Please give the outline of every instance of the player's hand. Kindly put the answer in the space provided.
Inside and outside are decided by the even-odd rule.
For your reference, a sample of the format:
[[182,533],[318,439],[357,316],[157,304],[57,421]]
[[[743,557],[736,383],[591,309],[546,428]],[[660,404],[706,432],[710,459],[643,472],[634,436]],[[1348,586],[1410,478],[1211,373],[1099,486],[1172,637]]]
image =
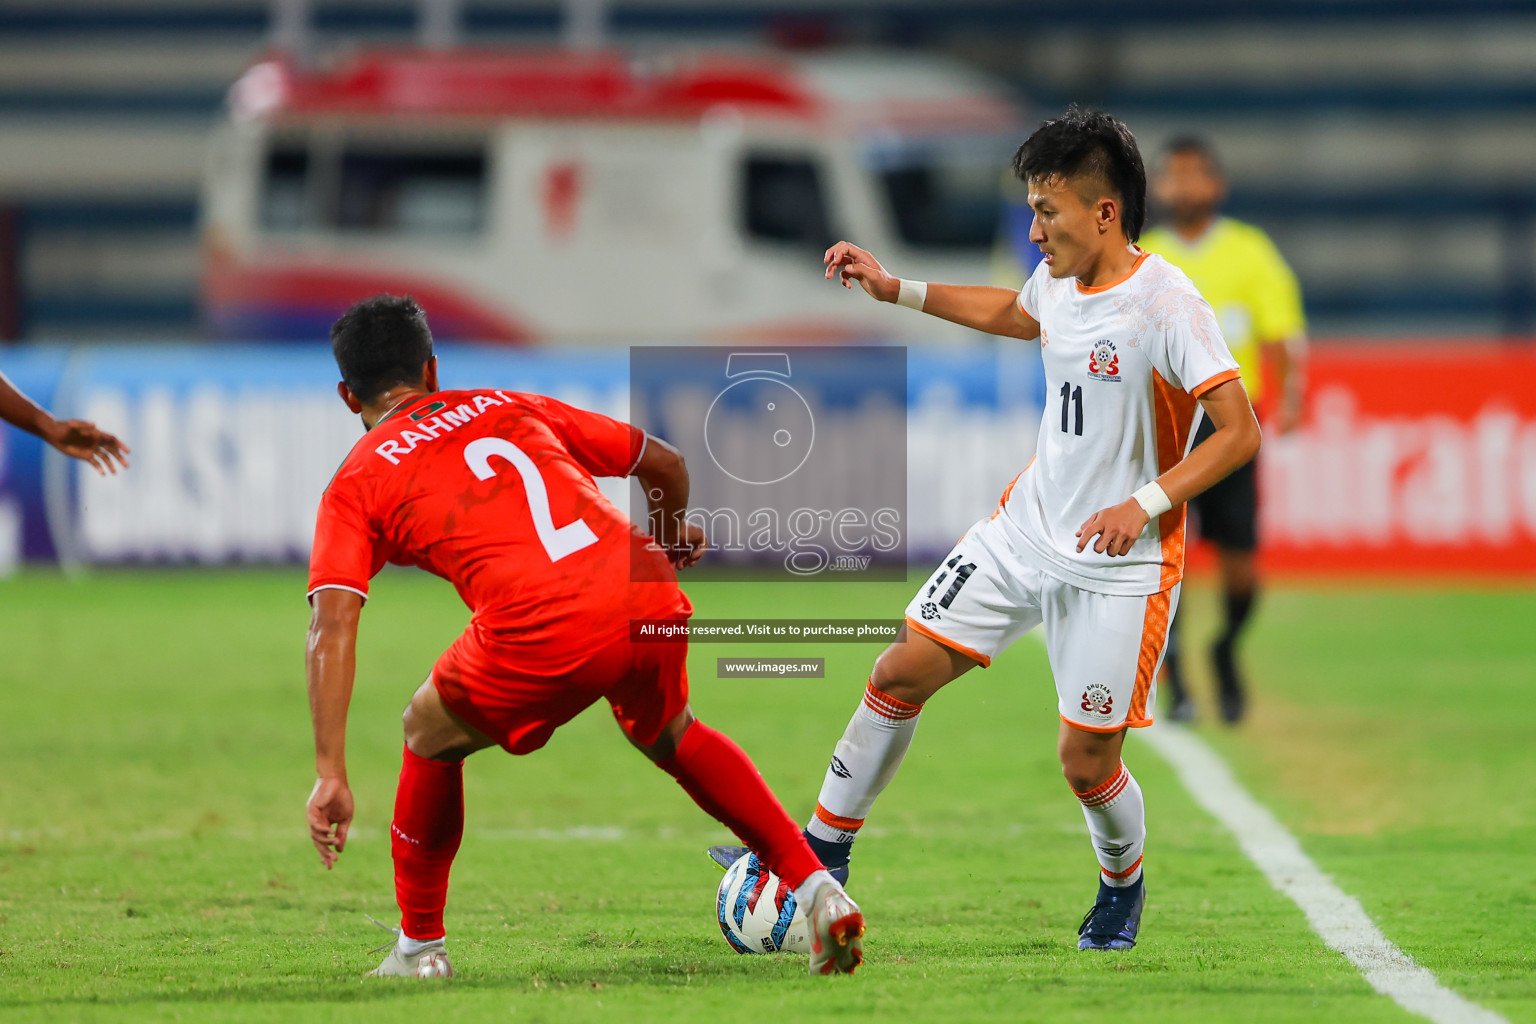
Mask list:
[[681,527],[681,537],[677,542],[668,546],[666,550],[669,559],[675,570],[690,567],[699,561],[708,546],[704,530],[699,525],[684,522]]
[[899,280],[891,276],[870,253],[845,241],[840,241],[824,253],[825,278],[830,281],[836,272],[843,287],[851,289],[853,281],[857,281],[869,295],[880,301],[895,302],[900,292]]
[[55,421],[44,433],[44,439],[62,453],[89,463],[103,476],[109,472],[115,474],[120,466],[127,469],[129,463],[125,456],[131,451],[117,437],[99,429],[95,424],[81,420]]
[[344,849],[354,812],[353,796],[345,778],[322,778],[317,780],[308,802],[306,810],[311,839],[320,855],[324,868],[331,869]]
[[1076,535],[1079,539],[1077,549],[1080,553],[1097,536],[1094,551],[1116,557],[1127,554],[1151,520],[1145,509],[1132,497],[1118,505],[1096,512],[1081,526]]

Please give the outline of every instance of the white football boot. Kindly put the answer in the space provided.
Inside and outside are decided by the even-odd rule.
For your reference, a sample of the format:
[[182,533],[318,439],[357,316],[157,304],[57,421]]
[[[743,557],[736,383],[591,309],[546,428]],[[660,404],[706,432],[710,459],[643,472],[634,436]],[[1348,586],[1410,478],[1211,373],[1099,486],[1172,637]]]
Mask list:
[[863,961],[862,946],[865,924],[862,912],[836,881],[828,880],[818,888],[806,906],[806,917],[811,939],[808,971],[812,975],[843,973],[852,974]]
[[453,976],[453,970],[445,946],[445,940],[439,939],[430,942],[411,955],[403,955],[399,940],[394,944],[381,964],[373,970],[367,976],[380,977],[442,978]]
[[412,954],[402,952],[402,944],[406,941],[398,928],[391,928],[368,915],[364,915],[374,924],[395,936],[394,941],[372,951],[376,953],[388,948],[389,952],[381,964],[365,976],[375,977],[444,978],[453,976],[453,969],[446,951],[445,938],[432,940],[418,946]]

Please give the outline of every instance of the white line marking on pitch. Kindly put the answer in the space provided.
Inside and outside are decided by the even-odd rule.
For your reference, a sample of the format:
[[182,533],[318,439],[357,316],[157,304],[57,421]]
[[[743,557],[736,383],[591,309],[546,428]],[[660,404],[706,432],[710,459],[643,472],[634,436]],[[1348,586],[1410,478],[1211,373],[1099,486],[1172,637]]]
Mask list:
[[1199,737],[1182,726],[1165,724],[1135,731],[1171,765],[1194,800],[1232,832],[1243,851],[1276,889],[1293,900],[1304,912],[1310,924],[1328,946],[1347,957],[1376,991],[1391,998],[1405,1009],[1441,1024],[1509,1024],[1504,1017],[1472,1002],[1440,984],[1433,975],[1385,937],[1356,899],[1346,894],[1307,856],[1294,836],[1236,780],[1227,764]]

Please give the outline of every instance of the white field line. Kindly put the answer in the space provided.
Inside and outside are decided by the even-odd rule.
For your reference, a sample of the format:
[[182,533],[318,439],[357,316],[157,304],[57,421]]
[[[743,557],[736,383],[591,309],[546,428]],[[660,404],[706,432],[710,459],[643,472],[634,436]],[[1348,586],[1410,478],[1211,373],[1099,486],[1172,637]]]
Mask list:
[[1346,957],[1358,969],[1373,988],[1407,1010],[1441,1024],[1508,1024],[1505,1018],[1440,985],[1434,976],[1386,938],[1356,899],[1346,894],[1307,856],[1294,836],[1240,785],[1225,762],[1196,734],[1178,725],[1166,724],[1134,731],[1170,763],[1196,802],[1232,832],[1242,849],[1276,889],[1294,901],[1326,944]]

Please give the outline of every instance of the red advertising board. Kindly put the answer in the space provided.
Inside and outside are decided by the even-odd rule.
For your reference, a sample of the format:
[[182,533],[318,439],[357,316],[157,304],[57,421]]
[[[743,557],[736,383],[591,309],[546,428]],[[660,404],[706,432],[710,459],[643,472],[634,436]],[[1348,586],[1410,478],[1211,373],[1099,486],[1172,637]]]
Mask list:
[[1369,342],[1314,345],[1309,363],[1308,411],[1301,428],[1285,436],[1268,428],[1260,460],[1261,558],[1271,569],[1335,573],[1446,572],[1529,579],[1536,575],[1536,344],[1444,341],[1433,344]]

